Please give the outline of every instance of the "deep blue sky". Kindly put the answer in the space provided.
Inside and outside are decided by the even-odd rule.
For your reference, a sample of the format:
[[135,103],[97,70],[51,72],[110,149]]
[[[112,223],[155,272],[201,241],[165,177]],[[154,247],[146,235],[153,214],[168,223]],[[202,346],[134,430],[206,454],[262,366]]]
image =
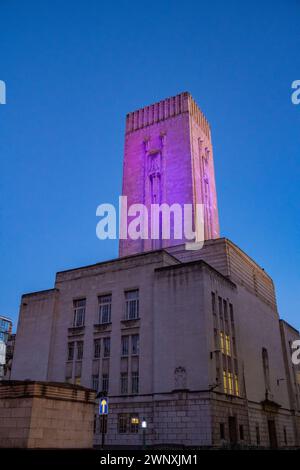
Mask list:
[[0,142],[1,170],[0,174],[1,228],[0,242],[1,276],[0,313],[17,319],[21,293],[52,288],[56,271],[117,257],[117,242],[97,240],[95,233],[97,204],[116,201],[121,191],[124,121],[127,112],[185,90],[190,91],[211,123],[214,149],[221,232],[237,244],[265,268],[275,281],[280,315],[300,329],[299,306],[299,195],[300,107],[291,103],[291,82],[300,78],[300,2],[295,0],[257,1],[116,1],[0,0],[0,78],[7,84],[7,104],[0,107]]

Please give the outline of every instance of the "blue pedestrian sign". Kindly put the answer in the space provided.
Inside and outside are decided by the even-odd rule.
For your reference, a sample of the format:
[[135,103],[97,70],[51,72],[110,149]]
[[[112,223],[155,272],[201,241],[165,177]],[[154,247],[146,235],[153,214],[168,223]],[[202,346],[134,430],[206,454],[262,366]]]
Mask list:
[[99,403],[99,415],[108,415],[108,398],[104,397],[101,397]]

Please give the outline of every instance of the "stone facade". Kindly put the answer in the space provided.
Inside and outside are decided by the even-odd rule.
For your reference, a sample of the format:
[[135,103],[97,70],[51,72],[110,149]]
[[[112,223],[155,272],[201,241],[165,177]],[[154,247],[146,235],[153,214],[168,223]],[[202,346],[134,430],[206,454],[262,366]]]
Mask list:
[[[183,210],[184,204],[192,204],[195,211],[195,204],[204,204],[204,239],[214,239],[219,237],[219,223],[212,146],[209,124],[190,94],[186,92],[135,111],[127,115],[125,141],[122,194],[128,198],[128,206],[135,204],[144,204],[147,208],[149,214],[151,204],[179,204]],[[174,240],[174,233],[171,225],[171,236],[169,240],[141,239],[136,240],[128,239],[120,240],[120,256],[130,255],[135,253],[162,248],[175,244],[183,243],[184,237],[180,240]],[[195,213],[193,211],[194,222],[195,224]],[[125,225],[122,218],[122,225]]]
[[91,448],[93,443],[93,430],[94,416],[95,392],[81,387],[58,383],[23,381],[1,381],[0,386],[0,447],[5,448]]
[[[142,439],[140,427],[131,426],[131,418],[147,419],[147,443],[154,445],[175,444],[209,446],[219,446],[237,442],[241,445],[270,446],[270,434],[268,426],[275,426],[277,446],[293,446],[299,444],[296,403],[291,407],[291,399],[299,388],[288,389],[290,354],[283,348],[273,283],[268,274],[227,238],[206,241],[204,248],[196,252],[188,252],[181,246],[131,256],[59,273],[57,275],[54,289],[26,295],[22,298],[12,371],[12,379],[28,379],[77,383],[100,390],[107,389],[110,407],[106,440],[108,445],[140,445]],[[103,296],[110,299],[110,316],[101,324],[100,307]],[[82,325],[74,325],[77,300],[83,303],[84,317]],[[138,300],[135,317],[128,319],[126,303]],[[100,445],[99,423],[97,423],[94,444]],[[127,292],[135,293],[135,300],[127,300]],[[264,356],[263,351],[268,351],[268,365]],[[139,347],[133,350],[138,335]],[[111,343],[108,351],[107,337]]]

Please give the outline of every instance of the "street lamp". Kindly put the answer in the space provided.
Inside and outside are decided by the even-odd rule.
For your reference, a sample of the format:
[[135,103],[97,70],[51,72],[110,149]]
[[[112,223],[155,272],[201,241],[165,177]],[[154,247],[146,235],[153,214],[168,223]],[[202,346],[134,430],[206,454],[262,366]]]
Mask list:
[[146,446],[146,436],[147,422],[144,417],[142,420],[141,427],[142,427],[143,439],[143,447],[145,450]]

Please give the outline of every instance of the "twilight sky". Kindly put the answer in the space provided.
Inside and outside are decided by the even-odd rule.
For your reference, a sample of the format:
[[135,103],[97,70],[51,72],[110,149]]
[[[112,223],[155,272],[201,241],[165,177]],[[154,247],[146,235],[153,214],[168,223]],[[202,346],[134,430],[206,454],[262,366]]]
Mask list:
[[1,280],[0,313],[17,320],[21,293],[52,288],[56,271],[117,257],[118,241],[101,241],[96,238],[96,207],[102,203],[116,203],[121,192],[124,123],[127,112],[183,91],[190,91],[211,124],[212,132],[221,232],[253,257],[275,280],[280,316],[300,329],[299,274],[299,199],[300,107],[291,103],[291,83],[300,77],[300,0],[256,1],[146,1],[48,0],[0,0],[0,77],[7,85],[7,105],[0,105],[0,246]]

